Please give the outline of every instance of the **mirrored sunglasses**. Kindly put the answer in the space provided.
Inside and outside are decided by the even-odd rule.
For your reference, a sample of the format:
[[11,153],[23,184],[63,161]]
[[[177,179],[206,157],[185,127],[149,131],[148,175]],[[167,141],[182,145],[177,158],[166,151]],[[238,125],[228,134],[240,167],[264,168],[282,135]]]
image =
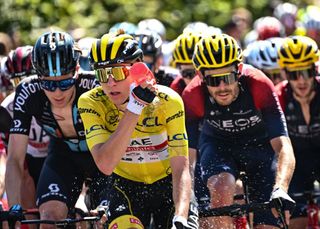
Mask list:
[[124,80],[129,76],[129,67],[125,66],[120,66],[122,67],[113,67],[97,69],[96,68],[95,73],[97,80],[101,83],[106,83],[108,82],[110,77],[111,77],[117,82]]
[[73,86],[74,86],[76,82],[76,78],[68,78],[70,79],[59,80],[61,81],[45,80],[40,80],[40,86],[45,90],[53,92],[58,88],[62,91],[65,91],[69,89]]
[[238,79],[238,72],[234,71],[230,73],[216,74],[206,75],[204,78],[205,82],[208,86],[217,87],[219,86],[221,81],[222,81],[227,85],[229,85],[235,83]]

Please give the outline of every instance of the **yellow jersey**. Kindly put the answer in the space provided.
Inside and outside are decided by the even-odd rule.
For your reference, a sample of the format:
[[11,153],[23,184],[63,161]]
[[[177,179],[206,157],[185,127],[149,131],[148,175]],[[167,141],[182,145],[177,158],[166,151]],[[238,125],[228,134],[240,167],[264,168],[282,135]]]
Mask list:
[[[185,115],[183,102],[180,96],[170,88],[164,86],[158,85],[158,93],[153,102],[144,108],[130,140],[129,144],[124,155],[114,171],[118,175],[131,180],[150,184],[171,174],[170,162],[170,158],[176,156],[188,156],[188,143],[185,125]],[[87,143],[90,150],[97,144],[106,142],[116,129],[120,120],[123,116],[123,112],[118,110],[117,108],[103,91],[101,86],[88,91],[80,96],[78,103],[78,108],[84,125]]]

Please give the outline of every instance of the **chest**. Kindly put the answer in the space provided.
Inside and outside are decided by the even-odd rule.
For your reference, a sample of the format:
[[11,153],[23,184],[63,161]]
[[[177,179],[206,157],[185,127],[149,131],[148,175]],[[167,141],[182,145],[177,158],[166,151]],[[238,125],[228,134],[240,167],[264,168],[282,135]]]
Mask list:
[[67,107],[63,108],[52,108],[52,114],[56,121],[60,130],[65,137],[73,137],[77,136],[76,131],[74,127],[74,116],[72,107]]

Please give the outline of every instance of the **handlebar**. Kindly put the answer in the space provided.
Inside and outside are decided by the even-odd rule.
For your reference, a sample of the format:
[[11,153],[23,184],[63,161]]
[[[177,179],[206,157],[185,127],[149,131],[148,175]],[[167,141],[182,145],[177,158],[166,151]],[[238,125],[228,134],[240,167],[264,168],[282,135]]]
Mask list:
[[234,204],[227,206],[216,208],[214,208],[210,209],[209,206],[205,206],[199,207],[199,217],[203,217],[224,216],[228,216],[235,217],[254,212],[266,210],[273,208],[275,208],[277,211],[279,215],[280,224],[282,224],[282,228],[284,229],[288,229],[288,226],[285,221],[285,217],[284,212],[281,207],[281,203],[277,203],[277,202],[272,201],[270,202],[258,203],[238,204]]

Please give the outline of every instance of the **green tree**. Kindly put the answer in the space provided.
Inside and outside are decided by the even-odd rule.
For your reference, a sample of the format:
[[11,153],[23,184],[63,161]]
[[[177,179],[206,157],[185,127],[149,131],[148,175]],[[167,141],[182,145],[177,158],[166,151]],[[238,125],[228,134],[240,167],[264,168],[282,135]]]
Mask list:
[[[163,22],[167,30],[167,38],[171,40],[177,37],[182,31],[183,26],[187,23],[193,21],[202,21],[214,26],[222,27],[231,19],[232,10],[238,7],[246,7],[252,14],[254,19],[263,16],[271,15],[271,3],[267,0],[176,0],[130,0],[82,0],[78,1],[70,0],[1,0],[0,5],[0,31],[6,32],[20,38],[22,44],[33,44],[36,38],[43,32],[48,30],[52,27],[70,32],[77,28],[82,28],[74,31],[81,32],[81,36],[89,36],[98,37],[107,32],[110,27],[117,22],[126,21],[137,23],[141,20],[147,18],[156,18]],[[290,1],[301,6],[311,2],[306,1]]]

